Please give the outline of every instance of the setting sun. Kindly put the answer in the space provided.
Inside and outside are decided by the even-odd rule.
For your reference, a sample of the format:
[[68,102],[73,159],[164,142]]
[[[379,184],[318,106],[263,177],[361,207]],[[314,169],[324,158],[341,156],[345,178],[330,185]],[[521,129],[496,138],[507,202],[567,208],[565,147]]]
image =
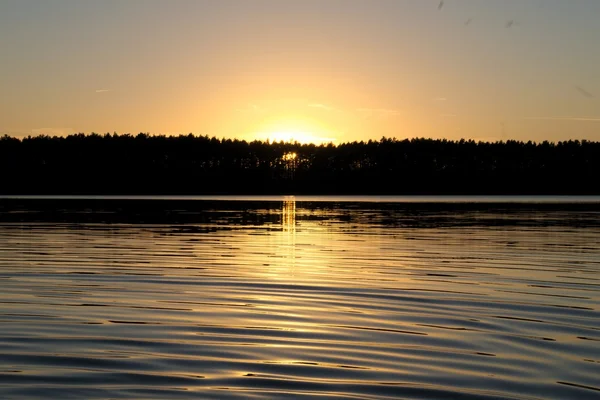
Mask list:
[[262,123],[259,129],[259,133],[256,134],[256,138],[260,140],[267,140],[273,142],[297,142],[303,144],[307,144],[311,143],[318,144],[333,142],[336,140],[330,133],[328,129],[324,128],[319,122],[308,119],[283,117],[281,118],[274,118]]
[[292,161],[296,159],[297,159],[297,153],[293,152],[289,152],[285,154],[284,154],[282,158],[285,161]]
[[310,133],[298,131],[284,131],[282,132],[275,132],[267,134],[267,138],[266,139],[272,142],[297,142],[302,144],[315,143],[321,142],[321,140]]

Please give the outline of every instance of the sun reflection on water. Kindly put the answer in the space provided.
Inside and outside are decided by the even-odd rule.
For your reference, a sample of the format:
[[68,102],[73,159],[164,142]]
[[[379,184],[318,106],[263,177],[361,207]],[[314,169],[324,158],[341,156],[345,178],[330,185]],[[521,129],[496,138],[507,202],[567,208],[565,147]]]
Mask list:
[[[0,312],[0,359],[4,360],[0,395],[24,388],[24,378],[40,381],[59,390],[74,390],[88,381],[98,385],[98,393],[85,398],[104,398],[107,391],[128,398],[132,390],[155,382],[156,398],[177,398],[184,388],[216,398],[249,397],[306,397],[321,394],[346,398],[353,394],[363,398],[449,398],[466,397],[523,398],[516,390],[527,391],[531,398],[583,398],[586,390],[597,392],[597,380],[591,370],[600,356],[597,349],[598,292],[589,281],[598,274],[598,227],[540,225],[535,227],[484,225],[480,213],[448,211],[444,217],[458,220],[453,226],[438,226],[445,214],[418,215],[419,225],[407,225],[414,215],[384,206],[325,206],[290,197],[255,209],[225,207],[220,211],[207,211],[204,217],[213,221],[195,225],[143,224],[0,224],[1,273]],[[526,211],[520,221],[558,221],[557,214]],[[254,213],[257,219],[240,220],[239,214]],[[524,372],[536,385],[524,386]],[[583,213],[569,216],[580,223]],[[491,214],[488,218],[504,216],[503,211]],[[64,381],[61,377],[75,375],[75,380]]]
[[292,236],[295,235],[296,229],[296,201],[294,196],[286,196],[284,199],[282,209],[282,225],[283,231],[291,234]]
[[286,196],[283,201],[281,222],[282,224],[282,232],[284,236],[282,243],[285,249],[284,262],[286,263],[285,268],[291,275],[295,274],[296,258],[296,201],[294,196]]

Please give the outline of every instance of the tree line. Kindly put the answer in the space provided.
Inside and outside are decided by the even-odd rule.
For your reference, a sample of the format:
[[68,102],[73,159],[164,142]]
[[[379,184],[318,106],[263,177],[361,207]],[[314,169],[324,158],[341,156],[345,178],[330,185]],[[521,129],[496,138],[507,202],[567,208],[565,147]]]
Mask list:
[[600,142],[572,140],[559,142],[525,142],[519,141],[477,142],[472,140],[418,139],[399,140],[394,138],[324,145],[239,140],[190,135],[170,136],[155,136],[142,133],[137,135],[123,134],[76,134],[63,137],[40,136],[21,138],[6,136],[0,137],[0,169],[2,173],[0,193],[5,194],[600,194]]

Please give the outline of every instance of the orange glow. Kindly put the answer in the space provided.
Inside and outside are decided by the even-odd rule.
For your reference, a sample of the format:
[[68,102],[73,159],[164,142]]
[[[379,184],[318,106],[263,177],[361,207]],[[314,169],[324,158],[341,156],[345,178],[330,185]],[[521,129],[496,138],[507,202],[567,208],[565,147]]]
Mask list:
[[268,140],[272,142],[297,142],[303,144],[313,143],[318,144],[333,142],[337,139],[319,122],[307,118],[293,117],[282,117],[268,120],[262,123],[259,127],[259,132],[255,134],[255,138],[261,140]]
[[295,152],[291,152],[284,154],[283,157],[282,157],[284,161],[291,161],[296,159],[297,158],[297,154]]
[[318,138],[315,138],[312,134],[300,131],[283,131],[279,132],[275,132],[269,133],[267,139],[273,142],[296,142],[304,144],[318,141]]

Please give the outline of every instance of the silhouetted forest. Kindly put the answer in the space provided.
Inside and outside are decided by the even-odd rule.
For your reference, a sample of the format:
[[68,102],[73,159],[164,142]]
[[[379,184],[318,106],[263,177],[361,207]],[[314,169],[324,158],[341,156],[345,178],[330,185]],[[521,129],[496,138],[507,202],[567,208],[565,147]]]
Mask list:
[[190,135],[175,136],[74,134],[66,137],[35,136],[21,139],[5,136],[0,138],[0,169],[2,173],[0,193],[5,194],[600,194],[600,143],[587,141],[535,142],[504,141],[492,143],[467,140],[456,141],[425,139],[398,140],[385,138],[375,141],[323,145],[232,140]]

